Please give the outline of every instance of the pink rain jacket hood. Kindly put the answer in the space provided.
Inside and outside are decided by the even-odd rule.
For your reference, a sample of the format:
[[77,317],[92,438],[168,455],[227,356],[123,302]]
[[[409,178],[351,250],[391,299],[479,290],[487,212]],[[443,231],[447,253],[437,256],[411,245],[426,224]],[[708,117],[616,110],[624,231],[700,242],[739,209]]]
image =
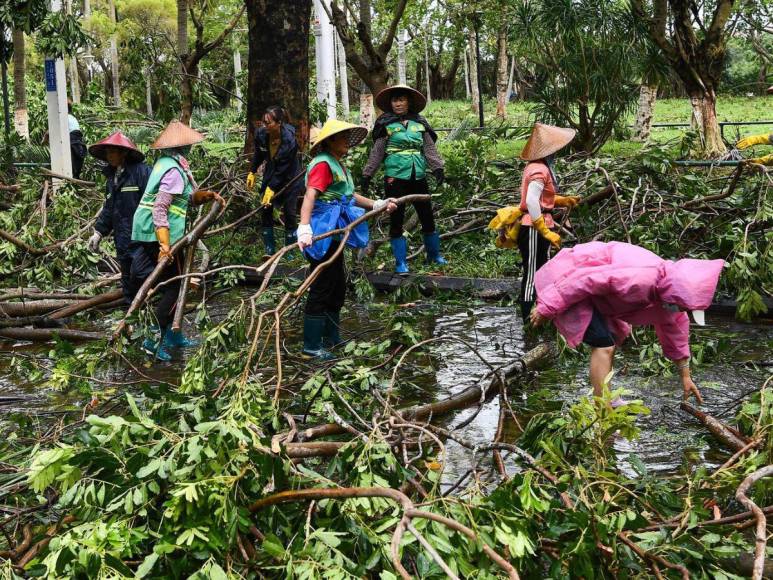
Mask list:
[[631,244],[616,242],[592,242],[564,249],[537,271],[535,281],[538,313],[552,320],[571,347],[577,346],[582,340],[591,319],[594,306],[605,318],[619,345],[630,333],[632,325],[653,325],[666,356],[674,361],[689,357],[689,318],[686,312],[672,312],[662,307],[664,303],[674,304],[685,310],[704,310],[711,304],[724,261],[685,259],[674,261],[665,260],[645,249]]

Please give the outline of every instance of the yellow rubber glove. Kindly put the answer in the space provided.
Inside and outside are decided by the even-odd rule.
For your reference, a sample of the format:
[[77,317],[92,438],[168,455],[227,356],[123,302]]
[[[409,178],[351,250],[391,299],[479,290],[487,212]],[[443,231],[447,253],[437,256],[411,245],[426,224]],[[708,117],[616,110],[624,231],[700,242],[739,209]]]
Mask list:
[[275,193],[271,188],[267,186],[265,190],[264,194],[262,198],[261,203],[264,207],[270,205]]
[[554,205],[557,207],[565,207],[574,208],[579,204],[580,200],[580,196],[567,196],[555,195]]
[[770,140],[770,134],[760,134],[746,137],[740,140],[735,146],[739,149],[745,149],[751,147],[755,145],[764,145],[773,144]]
[[537,220],[532,221],[532,226],[539,232],[541,236],[547,240],[557,249],[559,249],[561,244],[561,240],[560,236],[556,233],[550,230],[546,225],[543,216],[541,216]]
[[498,232],[495,242],[496,247],[509,249],[516,247],[518,234],[521,223],[521,218],[523,214],[519,207],[513,206],[497,209],[497,214],[491,221],[487,227]]
[[752,163],[768,166],[773,166],[773,153],[768,155],[756,158],[751,159],[747,160]]
[[253,172],[249,172],[247,177],[246,180],[246,186],[249,191],[253,190],[256,178],[255,174]]
[[166,257],[170,258],[170,263],[172,259],[170,251],[170,232],[168,227],[160,227],[156,229],[156,237],[159,243],[160,247],[159,256],[158,255],[159,262],[162,258]]

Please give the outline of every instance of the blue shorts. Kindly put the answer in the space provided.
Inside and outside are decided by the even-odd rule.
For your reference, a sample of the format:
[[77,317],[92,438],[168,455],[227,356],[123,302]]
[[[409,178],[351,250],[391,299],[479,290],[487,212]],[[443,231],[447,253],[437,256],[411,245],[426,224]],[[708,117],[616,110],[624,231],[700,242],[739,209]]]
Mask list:
[[601,348],[606,347],[611,347],[615,345],[615,338],[608,328],[606,321],[602,314],[594,307],[591,320],[587,328],[583,337],[583,343],[593,347]]

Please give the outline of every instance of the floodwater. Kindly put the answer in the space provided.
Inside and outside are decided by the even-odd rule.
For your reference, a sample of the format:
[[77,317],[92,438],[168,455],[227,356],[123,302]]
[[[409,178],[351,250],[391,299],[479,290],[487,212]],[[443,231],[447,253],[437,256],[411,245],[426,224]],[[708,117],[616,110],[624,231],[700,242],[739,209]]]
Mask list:
[[[426,304],[414,312],[425,337],[444,338],[429,345],[433,367],[410,378],[415,388],[404,393],[411,401],[424,402],[446,398],[474,384],[492,368],[509,363],[527,350],[519,316],[513,307],[482,305],[471,307]],[[632,442],[617,436],[612,442],[623,469],[633,476],[627,460],[630,454],[636,454],[652,473],[674,473],[685,464],[702,464],[712,467],[721,464],[730,454],[716,443],[702,426],[679,410],[681,383],[675,375],[666,378],[641,376],[631,370],[638,358],[637,347],[629,342],[617,358],[613,386],[629,389],[626,399],[640,399],[652,411],[651,415],[639,418],[640,437]],[[708,314],[706,327],[693,329],[697,342],[727,342],[732,346],[713,362],[694,369],[694,378],[705,398],[704,410],[721,418],[732,418],[744,394],[759,389],[771,372],[773,326],[765,323],[750,325]],[[39,386],[39,376],[20,381],[17,373],[9,373],[11,359],[44,358],[52,346],[5,343],[0,344],[0,416],[20,413],[42,421],[67,413],[80,414],[88,397],[81,393],[63,393]],[[581,357],[568,357],[557,365],[537,373],[510,393],[509,397],[523,427],[531,414],[568,405],[590,392],[586,364]],[[445,420],[448,427],[470,422],[458,431],[468,441],[484,444],[492,441],[497,428],[499,405],[497,397],[480,409],[463,410]],[[442,483],[450,485],[474,466],[470,451],[449,441]],[[343,322],[343,338],[361,333],[364,326],[379,325],[372,312],[358,308],[347,312]],[[158,379],[174,382],[182,362],[149,368],[137,369]],[[112,372],[100,378],[105,384],[127,382],[137,377],[137,371],[118,365]],[[224,315],[233,304],[233,298],[218,300],[213,316]],[[505,427],[506,439],[514,440],[521,428],[511,422]],[[480,453],[477,459],[483,467],[491,464],[491,453]],[[426,369],[427,357],[422,355],[414,367]],[[515,464],[506,462],[508,472],[517,469]],[[749,361],[762,363],[755,367]]]

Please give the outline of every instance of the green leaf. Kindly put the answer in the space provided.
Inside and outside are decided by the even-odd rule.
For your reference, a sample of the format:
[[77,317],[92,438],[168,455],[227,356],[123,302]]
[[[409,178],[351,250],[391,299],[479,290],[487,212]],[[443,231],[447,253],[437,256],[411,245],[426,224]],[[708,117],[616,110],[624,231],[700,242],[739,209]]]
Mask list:
[[139,566],[135,575],[135,578],[144,578],[153,568],[159,557],[159,555],[154,552],[147,555],[140,566]]

